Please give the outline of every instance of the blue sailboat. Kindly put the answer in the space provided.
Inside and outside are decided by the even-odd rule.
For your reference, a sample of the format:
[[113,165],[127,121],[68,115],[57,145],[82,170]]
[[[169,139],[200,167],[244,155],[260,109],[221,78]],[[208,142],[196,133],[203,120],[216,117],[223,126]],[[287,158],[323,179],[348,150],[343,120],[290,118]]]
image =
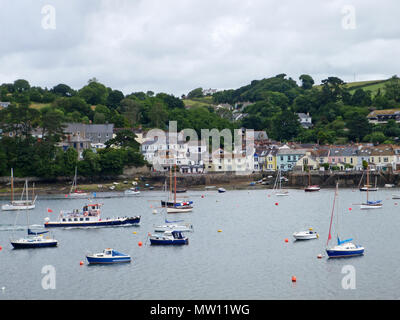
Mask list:
[[335,207],[336,200],[338,195],[338,184],[337,182],[335,193],[332,211],[328,238],[326,252],[329,258],[350,257],[355,256],[359,256],[364,254],[364,247],[355,244],[351,242],[353,239],[340,240],[339,235],[337,235],[337,245],[332,247],[328,247],[329,242],[331,239],[331,231],[333,218]]
[[46,230],[38,231],[32,231],[29,226],[29,216],[27,212],[27,223],[28,227],[27,232],[27,237],[11,240],[10,241],[14,249],[32,248],[55,247],[58,245],[58,241],[50,236],[44,237],[44,234],[50,232]]

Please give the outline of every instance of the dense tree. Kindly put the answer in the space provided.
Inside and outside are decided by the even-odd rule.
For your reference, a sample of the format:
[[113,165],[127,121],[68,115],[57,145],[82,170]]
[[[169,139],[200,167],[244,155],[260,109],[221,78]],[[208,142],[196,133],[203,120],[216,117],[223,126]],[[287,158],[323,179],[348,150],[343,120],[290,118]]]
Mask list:
[[302,85],[301,87],[306,90],[310,89],[312,88],[314,84],[314,80],[313,79],[310,75],[304,74],[299,77],[302,83]]

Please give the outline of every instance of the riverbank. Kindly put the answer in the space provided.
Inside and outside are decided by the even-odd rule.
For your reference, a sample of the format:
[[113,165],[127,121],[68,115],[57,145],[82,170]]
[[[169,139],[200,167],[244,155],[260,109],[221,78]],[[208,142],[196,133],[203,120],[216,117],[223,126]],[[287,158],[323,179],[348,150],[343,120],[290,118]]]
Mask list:
[[[188,174],[177,174],[177,189],[200,190],[204,190],[208,186],[222,187],[228,190],[255,189],[271,189],[276,179],[276,173],[261,172],[252,174],[241,175],[230,173]],[[170,183],[170,178],[168,174],[157,172],[150,172],[150,173],[134,176],[123,175],[116,177],[78,177],[78,188],[87,192],[103,192],[116,191],[120,192],[136,186],[141,190],[162,190],[166,183],[168,187]],[[282,175],[288,180],[282,184],[286,188],[302,189],[310,183],[319,185],[323,188],[327,188],[334,187],[338,181],[341,188],[355,188],[362,184],[366,183],[365,175],[361,172],[313,172],[310,176],[305,172],[290,172]],[[68,194],[72,182],[70,177],[62,177],[52,180],[28,177],[31,195],[34,189],[35,194]],[[391,184],[395,186],[400,186],[400,173],[392,173],[372,172],[370,175],[370,184],[382,187],[386,184]],[[0,195],[5,196],[10,195],[11,188],[9,177],[0,177]],[[21,194],[25,178],[14,178],[14,195]]]

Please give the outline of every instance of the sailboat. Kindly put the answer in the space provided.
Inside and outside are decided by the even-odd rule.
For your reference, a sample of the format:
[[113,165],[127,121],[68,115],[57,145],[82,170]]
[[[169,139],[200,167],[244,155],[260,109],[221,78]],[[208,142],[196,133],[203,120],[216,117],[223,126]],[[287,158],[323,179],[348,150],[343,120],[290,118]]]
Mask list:
[[[289,194],[288,190],[284,189],[282,189],[282,183],[281,170],[279,167],[278,172],[273,188],[273,194],[275,194],[277,196],[288,196]],[[278,187],[278,183],[279,185],[279,190]]]
[[69,193],[69,197],[73,197],[71,198],[78,197],[87,197],[89,194],[80,190],[77,189],[77,167],[75,167],[75,174],[73,182]]
[[329,233],[327,242],[326,247],[326,252],[329,258],[350,257],[355,256],[359,256],[364,254],[364,247],[355,244],[351,242],[353,239],[340,240],[339,235],[338,229],[339,225],[338,220],[339,215],[338,214],[338,209],[336,205],[337,217],[336,229],[337,237],[337,244],[329,248],[329,242],[332,238],[331,233],[332,227],[333,217],[335,210],[335,205],[337,201],[338,193],[338,183],[336,183],[336,187],[332,210],[330,222]]
[[308,170],[308,175],[309,181],[308,186],[304,189],[306,193],[307,192],[313,192],[320,191],[320,187],[317,185],[311,185],[311,179],[310,170]]
[[28,248],[54,247],[58,245],[58,241],[51,237],[44,237],[44,234],[50,232],[46,230],[38,231],[34,231],[30,228],[29,219],[29,215],[27,211],[27,237],[16,239],[10,239],[11,244],[15,249]]
[[[193,207],[193,205],[192,207],[193,201],[177,201],[176,196],[176,165],[173,167],[175,168],[174,183],[174,193],[173,191],[174,196],[173,200],[169,197],[173,194],[172,193],[168,193],[168,201],[161,200],[161,206],[167,208],[167,213],[179,213],[188,212],[192,211]],[[172,171],[170,166],[170,191],[172,191]]]
[[[361,204],[360,207],[360,209],[377,209],[382,208],[382,200],[370,201],[369,200],[369,191],[371,191],[369,187],[369,168],[367,168],[367,179],[366,198],[366,202]],[[375,191],[377,190],[372,190]]]
[[[373,188],[369,183],[369,168],[367,168],[367,184],[366,184],[362,187],[359,188],[359,190],[363,192],[370,191],[378,191],[377,184],[377,177],[375,177],[375,185]],[[364,176],[364,171],[363,174]],[[362,179],[363,175],[361,178]],[[360,182],[361,184],[361,179]]]
[[[26,210],[34,209],[35,207],[35,203],[37,196],[35,196],[33,200],[29,200],[29,199],[28,183],[26,179],[24,186],[21,196],[21,200],[14,200],[14,192],[13,173],[13,169],[11,169],[11,202],[2,206],[2,210],[5,211]],[[23,200],[24,193],[26,196],[25,200]],[[34,192],[33,190],[33,194],[34,196]]]

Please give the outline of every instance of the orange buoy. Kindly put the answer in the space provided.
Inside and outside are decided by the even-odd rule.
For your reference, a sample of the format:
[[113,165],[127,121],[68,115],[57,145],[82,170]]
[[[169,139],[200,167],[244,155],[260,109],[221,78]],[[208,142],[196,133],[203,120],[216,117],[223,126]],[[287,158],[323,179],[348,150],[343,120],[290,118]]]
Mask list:
[[294,276],[292,276],[292,282],[296,282],[297,280],[298,279]]
[[152,233],[148,232],[148,236],[151,236],[151,234]]
[[317,258],[320,259],[322,258],[322,254],[318,254]]
[[286,244],[288,242],[288,238],[286,238],[285,240]]
[[140,241],[139,240],[138,244],[141,248],[142,245],[142,242]]
[[80,265],[83,265],[85,263],[82,261],[80,261]]

